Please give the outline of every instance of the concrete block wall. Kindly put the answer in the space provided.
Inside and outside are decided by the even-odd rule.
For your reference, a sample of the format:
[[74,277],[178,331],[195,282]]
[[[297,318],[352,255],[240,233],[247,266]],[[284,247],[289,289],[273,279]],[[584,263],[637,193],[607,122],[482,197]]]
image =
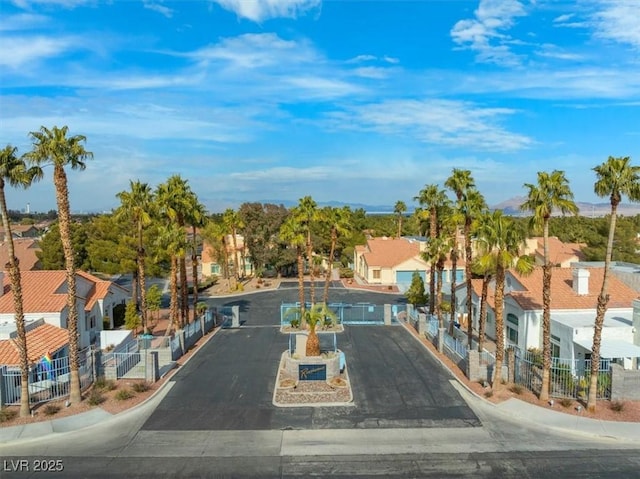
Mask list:
[[625,370],[621,365],[615,364],[611,364],[611,400],[615,401],[634,400],[640,400],[640,370]]

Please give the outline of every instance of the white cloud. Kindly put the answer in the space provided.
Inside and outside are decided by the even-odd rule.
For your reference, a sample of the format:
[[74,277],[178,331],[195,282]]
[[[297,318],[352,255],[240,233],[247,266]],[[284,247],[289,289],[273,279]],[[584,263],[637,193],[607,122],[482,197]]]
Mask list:
[[171,18],[173,16],[174,10],[164,5],[147,0],[143,0],[144,8],[154,11],[161,14],[167,18]]
[[556,45],[550,44],[544,44],[539,46],[541,47],[534,53],[540,57],[551,58],[561,60],[575,61],[584,60],[584,55],[568,52],[561,48]]
[[500,64],[518,64],[518,58],[510,49],[508,44],[511,39],[506,33],[515,23],[515,18],[528,15],[522,3],[517,0],[481,0],[475,12],[475,18],[458,21],[451,30],[452,39],[457,44],[477,52],[477,61]]
[[467,147],[472,149],[488,150],[513,151],[528,147],[534,142],[527,136],[509,132],[499,125],[498,118],[513,114],[514,110],[503,108],[484,108],[468,102],[461,101],[428,99],[426,100],[390,100],[378,103],[354,107],[330,113],[330,123],[334,128],[370,130],[389,135],[402,135],[411,137],[421,142],[445,146]]
[[70,37],[51,38],[42,36],[24,37],[10,37],[2,36],[3,53],[0,57],[0,65],[15,69],[25,66],[37,61],[58,56],[76,47],[76,41]]
[[291,41],[285,40],[272,33],[264,34],[246,34],[235,37],[225,38],[215,45],[209,46],[188,54],[192,58],[200,62],[217,61],[224,61],[234,67],[245,69],[272,67],[281,67],[285,64],[296,64],[316,62],[321,59],[306,41]]
[[596,37],[630,45],[636,49],[640,49],[640,3],[636,0],[600,0],[597,4],[598,8],[592,19]]
[[377,56],[366,54],[362,54],[364,55],[359,55],[350,59],[345,62],[347,63],[358,63],[372,61],[377,60]]
[[18,7],[24,9],[31,9],[32,7],[37,5],[53,7],[61,7],[71,9],[84,4],[90,3],[96,0],[12,0],[12,3]]
[[572,19],[575,15],[576,14],[563,14],[553,19],[554,24],[555,23],[565,23]]
[[42,27],[45,24],[50,23],[51,19],[44,15],[25,13],[9,15],[3,15],[0,19],[0,31],[17,31],[33,29]]
[[321,4],[321,0],[213,0],[224,8],[235,13],[240,17],[248,19],[255,22],[261,22],[268,19],[281,17],[290,18],[295,18],[311,10],[318,8]]

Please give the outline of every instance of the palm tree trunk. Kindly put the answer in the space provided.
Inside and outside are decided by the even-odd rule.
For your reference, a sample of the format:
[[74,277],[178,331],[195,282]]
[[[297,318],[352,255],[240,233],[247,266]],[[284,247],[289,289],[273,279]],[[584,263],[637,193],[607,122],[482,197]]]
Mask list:
[[438,261],[437,270],[437,288],[436,295],[435,310],[439,325],[439,329],[444,327],[444,322],[442,312],[442,278],[444,267],[443,261]]
[[435,313],[436,280],[436,276],[437,276],[435,263],[432,261],[430,265],[429,298],[429,311],[430,315],[434,315]]
[[[436,269],[435,262],[431,261],[430,264],[430,273],[429,296],[429,311],[430,315],[433,315],[435,311],[436,277]],[[431,242],[435,240],[437,236],[437,211],[435,207],[430,209],[430,223],[429,230]]]
[[28,385],[29,377],[29,366],[26,335],[21,284],[21,278],[18,259],[15,256],[15,250],[9,222],[4,189],[4,180],[0,179],[0,206],[3,226],[5,233],[5,241],[8,247],[9,265],[9,275],[13,297],[17,337],[16,343],[18,348],[20,359],[21,383],[21,388],[20,417],[30,417],[30,402]]
[[498,263],[496,270],[495,303],[496,327],[496,350],[494,376],[492,387],[496,392],[500,387],[502,378],[502,368],[504,357],[504,322],[503,318],[504,308],[504,296],[505,270],[503,266]]
[[329,286],[331,280],[332,274],[333,260],[337,238],[336,234],[334,229],[332,229],[331,239],[330,252],[328,262],[328,267],[327,272],[325,277],[325,281],[323,297],[323,301],[326,306],[328,304]]
[[473,312],[472,297],[472,259],[471,232],[471,225],[472,219],[468,214],[465,218],[464,232],[465,240],[465,277],[466,285],[467,319],[467,333],[469,348],[472,343],[473,331],[473,325],[472,316]]
[[[452,268],[451,289],[450,329],[450,334],[453,335],[453,330],[456,319],[456,290],[457,282],[456,284],[457,260],[458,255],[457,252],[457,245],[454,238],[454,247],[451,253]],[[471,349],[471,342],[468,342],[468,349]]]
[[312,308],[315,303],[315,287],[314,280],[315,282],[313,261],[312,252],[312,246],[310,232],[309,230],[307,233],[307,260],[309,265],[310,281],[310,300]]
[[239,282],[240,278],[240,267],[238,255],[236,232],[235,227],[232,231],[233,236],[232,238],[234,254],[234,265],[236,281],[236,285]]
[[180,278],[180,321],[182,326],[189,323],[189,314],[188,291],[188,280],[186,264],[186,259],[184,255],[179,258]]
[[316,330],[315,326],[311,327],[308,335],[306,345],[306,349],[305,353],[307,357],[314,356],[320,356],[320,350],[319,339]]
[[602,330],[609,297],[608,290],[608,277],[612,255],[613,246],[617,217],[617,202],[612,199],[611,204],[611,215],[609,231],[601,291],[598,297],[592,349],[590,382],[587,407],[590,412],[595,412],[597,400],[597,384],[600,366],[600,354]]
[[543,351],[542,352],[543,357],[542,380],[540,395],[540,400],[547,401],[549,397],[550,387],[551,355],[550,330],[551,324],[550,320],[551,300],[551,290],[552,268],[549,259],[549,255],[548,236],[549,232],[548,223],[549,219],[544,217],[543,234],[544,261],[543,270],[543,309],[542,332]]
[[484,348],[485,334],[485,330],[487,311],[487,307],[488,287],[490,280],[490,275],[485,274],[483,279],[481,297],[478,331],[478,352],[481,353]]
[[551,287],[552,266],[547,262],[543,267],[543,307],[542,330],[543,349],[542,354],[543,358],[542,381],[540,395],[540,400],[547,401],[549,397],[550,387],[551,357],[550,326],[551,327],[550,317]]
[[298,280],[299,284],[298,287],[298,291],[301,317],[300,318],[300,328],[303,329],[306,327],[305,310],[305,304],[304,281],[304,265],[302,252],[300,247],[297,247],[297,258]]
[[169,313],[170,319],[167,331],[168,331],[172,328],[177,330],[179,310],[178,305],[178,260],[176,256],[172,254],[171,261],[170,284],[170,309]]
[[79,373],[78,314],[76,300],[76,283],[75,260],[70,231],[70,211],[67,182],[67,177],[63,167],[55,164],[53,175],[57,201],[61,240],[65,259],[67,290],[67,304],[68,312],[67,325],[69,341],[70,390],[70,403],[75,404],[80,403],[82,399]]
[[196,310],[198,302],[198,268],[197,245],[197,240],[196,238],[197,230],[194,225],[192,230],[193,236],[192,254],[191,256],[192,262],[192,269],[193,299],[194,321],[196,320],[197,316]]
[[142,231],[142,223],[138,223],[138,250],[137,254],[138,272],[138,277],[140,284],[140,305],[141,319],[144,335],[148,334],[149,332],[147,321],[147,310],[146,287],[145,260],[145,252],[143,244]]

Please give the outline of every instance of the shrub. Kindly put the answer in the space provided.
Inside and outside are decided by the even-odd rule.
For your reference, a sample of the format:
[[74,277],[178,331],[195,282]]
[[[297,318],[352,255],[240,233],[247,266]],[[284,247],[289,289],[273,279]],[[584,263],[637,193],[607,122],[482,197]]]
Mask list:
[[291,327],[294,328],[298,328],[300,325],[300,320],[298,319],[292,319],[290,322]]
[[509,390],[514,393],[519,395],[522,394],[522,393],[524,389],[522,385],[518,384],[514,384],[510,386]]
[[61,410],[60,406],[52,404],[47,404],[43,409],[43,411],[46,416],[50,416],[54,415]]
[[103,391],[111,391],[117,388],[117,384],[112,380],[108,380],[103,376],[99,376],[94,383],[94,389],[97,389]]
[[562,398],[560,401],[560,403],[563,407],[568,408],[572,406],[573,402],[574,401],[570,398]]
[[610,405],[611,410],[615,411],[616,412],[622,412],[624,409],[624,403],[620,401],[612,401]]
[[491,390],[489,390],[485,392],[484,395],[487,398],[489,398],[493,396],[493,391]]
[[127,389],[122,389],[117,392],[114,396],[116,400],[120,401],[127,400],[134,397],[135,393]]
[[341,268],[340,269],[340,277],[343,278],[352,278],[354,277],[354,273],[352,269],[351,268],[343,267]]
[[0,423],[6,422],[11,420],[17,416],[17,411],[11,409],[4,408],[0,409]]
[[150,388],[149,384],[145,382],[137,382],[132,385],[132,388],[134,392],[139,393],[145,392],[149,390]]
[[106,399],[101,390],[97,389],[93,388],[88,398],[88,403],[93,406],[96,406],[103,403]]

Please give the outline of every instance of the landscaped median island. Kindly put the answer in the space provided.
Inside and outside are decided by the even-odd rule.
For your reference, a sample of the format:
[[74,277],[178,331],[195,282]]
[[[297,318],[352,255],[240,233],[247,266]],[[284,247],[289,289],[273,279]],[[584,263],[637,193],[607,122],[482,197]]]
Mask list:
[[276,383],[274,388],[273,405],[280,407],[326,406],[341,406],[352,405],[353,395],[346,365],[340,366],[342,352],[338,351],[325,353],[317,357],[298,356],[286,351],[283,352],[276,377]]
[[[284,407],[307,406],[338,406],[351,404],[353,397],[350,383],[346,369],[346,361],[344,353],[337,349],[336,332],[343,331],[342,325],[337,323],[337,315],[323,304],[316,304],[308,308],[291,308],[282,315],[289,320],[290,327],[281,327],[281,332],[289,332],[289,348],[282,354],[276,378],[273,400],[274,405]],[[316,330],[320,324],[325,331],[324,336],[333,339],[333,346],[321,348],[321,341]]]

